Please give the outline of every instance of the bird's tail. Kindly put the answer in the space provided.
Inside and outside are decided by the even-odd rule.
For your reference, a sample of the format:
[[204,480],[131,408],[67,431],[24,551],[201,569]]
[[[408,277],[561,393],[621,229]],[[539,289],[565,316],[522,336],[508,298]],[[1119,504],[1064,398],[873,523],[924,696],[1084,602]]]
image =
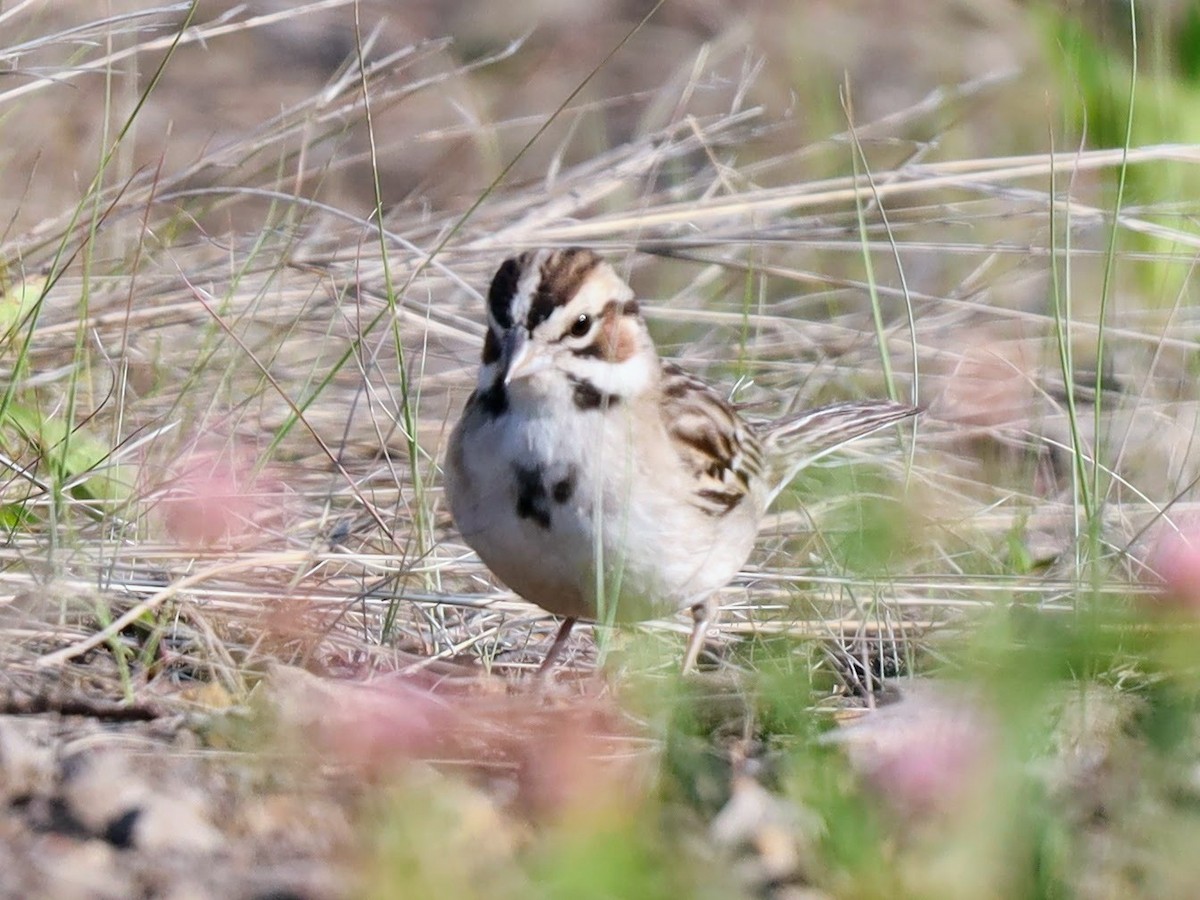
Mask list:
[[804,468],[848,443],[916,415],[920,410],[913,406],[888,400],[868,400],[836,403],[805,411],[763,424],[759,432],[767,457],[777,461],[777,478],[772,491],[771,500]]

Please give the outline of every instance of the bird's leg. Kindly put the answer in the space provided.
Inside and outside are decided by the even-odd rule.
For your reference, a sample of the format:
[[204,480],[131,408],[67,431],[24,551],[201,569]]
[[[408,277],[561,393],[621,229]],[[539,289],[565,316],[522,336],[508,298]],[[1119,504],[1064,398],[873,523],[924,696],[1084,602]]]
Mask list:
[[689,674],[694,668],[699,655],[703,647],[706,636],[711,625],[716,621],[719,610],[716,593],[712,592],[704,600],[695,604],[691,608],[694,624],[687,646],[682,669],[683,674]]
[[539,678],[543,677],[554,665],[560,655],[568,640],[573,627],[577,620],[575,617],[567,617],[563,621],[551,646],[536,673]]

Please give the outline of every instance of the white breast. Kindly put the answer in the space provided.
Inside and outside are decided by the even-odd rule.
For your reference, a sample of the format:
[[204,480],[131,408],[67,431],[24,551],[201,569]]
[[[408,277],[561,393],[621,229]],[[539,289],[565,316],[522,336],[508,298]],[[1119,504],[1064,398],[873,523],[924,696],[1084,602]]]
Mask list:
[[[723,516],[710,516],[688,501],[694,483],[674,454],[657,409],[619,403],[606,410],[577,411],[552,417],[546,410],[570,408],[570,398],[523,390],[510,394],[511,414],[489,420],[481,415],[464,419],[452,438],[447,487],[452,512],[466,541],[503,582],[527,599],[558,615],[597,618],[597,549],[602,560],[603,586],[608,602],[616,599],[616,619],[629,620],[668,614],[696,602],[731,579],[747,559],[754,542],[758,516],[748,503]],[[539,504],[522,503],[517,469],[539,473],[544,496]],[[555,486],[572,483],[569,498],[555,497]],[[473,432],[470,441],[461,440],[464,428]]]

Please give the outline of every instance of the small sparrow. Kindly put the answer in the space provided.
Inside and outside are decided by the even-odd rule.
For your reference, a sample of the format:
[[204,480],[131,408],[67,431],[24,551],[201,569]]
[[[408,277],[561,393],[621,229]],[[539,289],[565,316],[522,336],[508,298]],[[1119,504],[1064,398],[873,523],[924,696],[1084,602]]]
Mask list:
[[695,622],[685,656],[684,671],[693,667],[715,612],[715,595],[747,561],[768,505],[802,468],[842,444],[914,415],[916,408],[887,400],[837,403],[770,421],[751,421],[701,380],[660,359],[630,287],[595,252],[577,249],[529,251],[502,263],[488,290],[487,330],[477,384],[450,439],[445,469],[445,487],[452,515],[465,540],[502,582],[531,602],[565,619],[541,669],[551,666],[578,618],[631,622],[691,608]]

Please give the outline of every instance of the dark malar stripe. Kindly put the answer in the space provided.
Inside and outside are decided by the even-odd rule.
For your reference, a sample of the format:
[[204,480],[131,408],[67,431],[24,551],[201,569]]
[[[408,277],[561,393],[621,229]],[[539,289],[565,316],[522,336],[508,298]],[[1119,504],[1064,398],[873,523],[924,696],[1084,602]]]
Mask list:
[[508,408],[508,399],[502,378],[498,378],[491,386],[483,390],[478,389],[473,393],[468,401],[468,406],[476,405],[486,415],[491,418],[495,418],[505,413]]
[[582,411],[589,411],[605,409],[615,406],[621,401],[617,395],[603,393],[590,382],[577,376],[567,375],[574,385],[573,394],[573,400],[576,408]]

